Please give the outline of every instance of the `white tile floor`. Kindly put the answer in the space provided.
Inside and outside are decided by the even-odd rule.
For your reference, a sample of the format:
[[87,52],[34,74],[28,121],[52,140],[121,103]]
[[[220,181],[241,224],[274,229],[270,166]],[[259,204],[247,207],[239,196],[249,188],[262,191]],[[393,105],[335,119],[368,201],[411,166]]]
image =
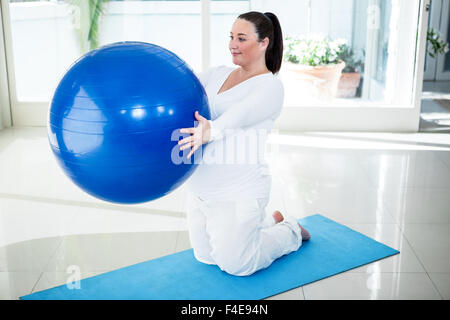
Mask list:
[[[425,133],[415,134],[327,133],[316,132],[297,134],[275,134],[270,137],[269,154],[273,177],[273,186],[268,212],[276,208],[297,217],[320,213],[368,236],[399,250],[401,254],[274,296],[269,299],[450,299],[450,135]],[[190,247],[185,221],[186,189],[182,187],[166,197],[146,204],[129,206],[106,203],[91,197],[80,190],[65,177],[57,165],[48,145],[45,128],[13,128],[0,131],[0,299],[16,299],[20,296],[65,283],[68,277],[67,269],[74,265],[79,267],[83,278],[186,249]]]

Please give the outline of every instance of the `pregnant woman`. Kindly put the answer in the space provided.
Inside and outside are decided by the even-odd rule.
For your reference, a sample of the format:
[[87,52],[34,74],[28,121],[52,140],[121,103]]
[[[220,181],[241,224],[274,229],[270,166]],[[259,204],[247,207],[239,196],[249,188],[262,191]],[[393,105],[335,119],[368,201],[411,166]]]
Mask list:
[[230,34],[229,48],[233,62],[237,67],[216,66],[198,76],[205,89],[211,109],[211,120],[206,119],[196,111],[195,117],[199,123],[194,127],[181,129],[181,133],[189,133],[189,136],[179,141],[182,150],[189,149],[188,158],[203,145],[203,160],[188,181],[188,186],[190,195],[187,215],[190,240],[196,260],[204,263],[217,265],[225,272],[239,276],[249,275],[261,269],[266,268],[277,258],[297,250],[303,242],[310,238],[309,232],[299,224],[295,218],[276,211],[271,215],[266,215],[265,208],[269,201],[271,180],[268,166],[264,158],[264,148],[267,137],[282,109],[284,94],[283,85],[277,74],[281,66],[283,50],[281,25],[273,13],[249,12],[240,15],[233,24]]

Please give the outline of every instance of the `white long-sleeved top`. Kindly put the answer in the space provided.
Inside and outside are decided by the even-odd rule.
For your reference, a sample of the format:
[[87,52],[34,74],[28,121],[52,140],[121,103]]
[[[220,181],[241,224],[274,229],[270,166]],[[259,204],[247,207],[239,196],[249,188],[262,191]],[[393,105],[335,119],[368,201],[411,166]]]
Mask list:
[[193,175],[188,179],[187,184],[190,191],[202,199],[211,200],[228,200],[258,198],[268,197],[270,193],[271,179],[267,164],[264,156],[267,137],[273,127],[274,122],[281,112],[284,96],[284,89],[281,80],[271,73],[260,74],[244,81],[229,89],[218,94],[218,92],[230,74],[236,68],[222,66],[212,68],[205,72],[198,74],[199,79],[204,87],[207,94],[211,113],[211,139],[209,143],[203,146],[203,158]]

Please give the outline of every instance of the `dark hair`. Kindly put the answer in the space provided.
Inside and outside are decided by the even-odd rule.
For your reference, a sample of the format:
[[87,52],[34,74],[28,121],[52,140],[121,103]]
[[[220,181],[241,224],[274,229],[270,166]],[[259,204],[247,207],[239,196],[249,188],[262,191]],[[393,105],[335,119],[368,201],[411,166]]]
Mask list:
[[274,74],[280,70],[283,56],[283,39],[281,27],[278,19],[275,14],[268,12],[264,13],[253,11],[252,11],[239,15],[237,19],[243,19],[254,24],[258,37],[258,41],[261,41],[268,36],[269,44],[266,52],[265,59],[267,68]]

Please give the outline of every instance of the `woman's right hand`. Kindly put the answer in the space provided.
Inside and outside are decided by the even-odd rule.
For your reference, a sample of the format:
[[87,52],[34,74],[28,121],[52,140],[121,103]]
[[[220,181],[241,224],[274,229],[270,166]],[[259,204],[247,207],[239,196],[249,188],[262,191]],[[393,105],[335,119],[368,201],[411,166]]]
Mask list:
[[192,155],[201,145],[206,143],[210,141],[211,137],[211,126],[208,120],[202,116],[201,116],[197,110],[195,113],[195,117],[198,122],[197,127],[185,128],[180,129],[180,133],[187,133],[191,134],[190,136],[185,138],[178,141],[178,145],[181,145],[180,150],[183,150],[190,147],[192,148],[187,156],[188,160]]

